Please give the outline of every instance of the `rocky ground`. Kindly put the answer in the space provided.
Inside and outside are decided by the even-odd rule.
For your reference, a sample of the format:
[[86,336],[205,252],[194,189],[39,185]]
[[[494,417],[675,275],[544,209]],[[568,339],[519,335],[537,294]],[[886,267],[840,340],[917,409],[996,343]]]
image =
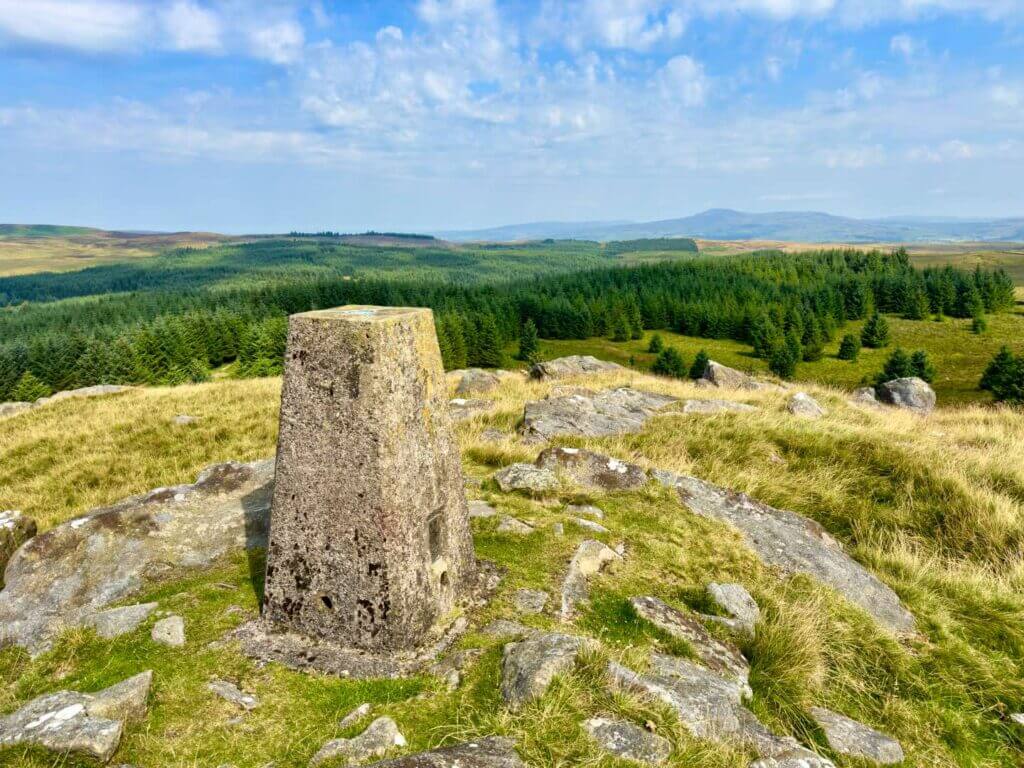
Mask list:
[[[136,496],[32,530],[32,507],[0,517],[0,555],[13,551],[0,601],[0,764],[7,765],[280,766],[377,764],[399,766],[637,765],[819,768],[886,764],[1012,766],[1024,761],[1024,579],[1019,542],[1024,540],[1024,468],[1012,452],[1024,449],[1024,417],[1006,411],[937,411],[917,381],[895,382],[881,398],[755,381],[718,366],[702,384],[680,384],[577,358],[542,366],[531,381],[522,374],[456,373],[452,380],[477,555],[502,573],[494,598],[461,618],[466,629],[455,645],[408,677],[363,681],[255,663],[242,652],[234,630],[255,616],[260,595],[272,462],[226,462],[163,489],[138,488]],[[178,413],[167,433],[186,443],[220,416]],[[80,400],[11,416],[4,425],[31,418],[38,433],[52,408],[66,431]],[[113,396],[128,410],[148,394],[131,392]],[[240,385],[228,382],[190,390],[198,405],[204,393]],[[226,414],[217,430],[234,429]]]

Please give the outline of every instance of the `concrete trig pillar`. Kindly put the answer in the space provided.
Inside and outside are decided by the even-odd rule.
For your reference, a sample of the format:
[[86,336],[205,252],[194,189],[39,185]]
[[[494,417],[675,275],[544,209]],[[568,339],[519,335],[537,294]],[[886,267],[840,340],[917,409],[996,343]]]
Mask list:
[[264,617],[271,625],[346,646],[376,651],[412,649],[422,642],[433,625],[451,611],[459,597],[472,588],[475,566],[459,452],[447,407],[446,382],[430,309],[348,306],[293,315],[289,322],[264,599]]

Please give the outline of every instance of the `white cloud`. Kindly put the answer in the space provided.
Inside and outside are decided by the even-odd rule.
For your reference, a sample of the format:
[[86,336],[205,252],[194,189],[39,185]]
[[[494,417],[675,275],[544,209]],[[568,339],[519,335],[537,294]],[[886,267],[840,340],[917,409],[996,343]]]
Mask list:
[[883,163],[886,158],[885,149],[880,145],[831,148],[823,150],[821,154],[824,163],[828,168],[849,169],[861,169],[869,166]]
[[178,0],[161,12],[161,20],[171,45],[175,49],[185,51],[194,51],[217,52],[221,50],[221,23],[217,14],[196,4],[190,0]]
[[687,55],[680,55],[672,58],[665,65],[660,74],[662,86],[668,95],[670,99],[676,99],[686,106],[697,106],[704,103],[708,88],[708,81],[702,65]]
[[893,36],[890,40],[890,52],[897,54],[908,60],[912,59],[921,50],[920,45],[914,38],[907,34],[900,34]]
[[249,29],[247,34],[252,54],[258,58],[265,59],[273,63],[283,65],[294,63],[300,58],[305,41],[304,29],[297,22],[289,20],[284,20],[255,26]]
[[125,50],[135,47],[138,41],[146,35],[148,22],[146,13],[135,3],[118,0],[0,0],[0,41],[4,37],[22,42],[70,48],[88,52]]
[[1024,96],[1021,89],[1015,88],[1007,84],[1000,83],[992,86],[989,92],[991,100],[999,106],[1011,108],[1016,108],[1024,104]]

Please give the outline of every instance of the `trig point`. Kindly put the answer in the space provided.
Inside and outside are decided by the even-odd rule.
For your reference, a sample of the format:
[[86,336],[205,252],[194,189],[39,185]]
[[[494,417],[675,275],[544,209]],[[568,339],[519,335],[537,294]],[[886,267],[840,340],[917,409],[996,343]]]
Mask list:
[[264,601],[264,618],[273,627],[367,651],[396,651],[416,648],[473,584],[475,565],[459,453],[447,408],[446,384],[430,309],[347,306],[293,315],[289,323]]

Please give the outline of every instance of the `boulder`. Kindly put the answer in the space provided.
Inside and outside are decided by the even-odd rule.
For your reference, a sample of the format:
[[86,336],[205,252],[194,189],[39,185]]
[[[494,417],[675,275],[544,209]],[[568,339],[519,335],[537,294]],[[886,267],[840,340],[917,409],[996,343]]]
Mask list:
[[560,618],[564,621],[571,620],[575,615],[578,606],[589,598],[588,578],[597,573],[609,564],[622,558],[619,554],[601,542],[592,539],[581,542],[577,548],[569,564],[562,588]]
[[0,511],[0,585],[3,585],[3,574],[8,562],[20,546],[36,535],[37,525],[35,520],[16,510]]
[[588,374],[628,370],[617,364],[603,361],[592,356],[584,355],[574,355],[555,359],[534,364],[529,371],[532,378],[539,379],[555,379]]
[[315,766],[329,760],[344,759],[344,764],[348,765],[364,762],[371,758],[384,756],[389,749],[406,746],[406,740],[399,730],[395,721],[388,717],[380,717],[375,720],[358,736],[348,739],[335,739],[325,743],[310,761],[309,766]]
[[249,547],[265,547],[270,495],[273,476],[273,460],[246,464],[230,462],[207,468],[193,484],[158,489],[97,510],[34,537],[17,551],[7,566],[5,588],[0,594],[0,646],[15,643],[36,654],[48,648],[54,635],[65,628],[86,625],[95,613],[142,590],[150,582],[187,569],[205,566],[227,553]]
[[536,459],[536,466],[579,485],[607,490],[633,490],[643,487],[648,480],[647,471],[638,466],[583,449],[556,447],[544,450]]
[[132,631],[140,625],[159,605],[155,602],[131,605],[100,611],[87,617],[83,625],[93,628],[97,635],[104,639],[112,639]]
[[151,631],[151,637],[154,642],[171,647],[182,647],[185,643],[185,634],[184,619],[180,616],[175,615],[164,618],[156,622]]
[[895,379],[881,384],[876,390],[878,399],[883,403],[925,414],[929,413],[935,408],[936,398],[934,390],[922,379],[915,377],[908,377]]
[[596,437],[634,433],[640,431],[648,420],[666,406],[677,401],[674,397],[627,388],[619,388],[603,391],[593,395],[576,394],[530,402],[525,405],[521,432],[525,437],[548,440],[560,436]]
[[895,764],[904,761],[904,754],[899,742],[887,735],[833,711],[819,707],[811,707],[810,714],[824,732],[830,748],[839,754],[859,758],[883,765]]
[[813,577],[834,589],[859,606],[890,630],[897,632],[912,632],[915,619],[902,604],[894,591],[845,553],[840,545],[816,522],[790,511],[776,509],[753,499],[745,494],[721,488],[696,478],[658,470],[651,473],[654,480],[676,490],[682,503],[696,514],[731,524],[740,531],[747,545],[765,562],[786,574],[802,573]]
[[566,506],[566,512],[571,515],[577,517],[584,517],[599,520],[603,520],[605,515],[601,509],[593,505],[581,505],[571,504]]
[[556,676],[572,669],[580,652],[596,645],[594,641],[581,637],[559,633],[536,632],[522,640],[506,644],[503,653],[501,690],[504,699],[512,709],[518,709],[527,703],[542,696]]
[[815,399],[806,393],[802,392],[796,392],[789,400],[787,404],[787,410],[793,415],[804,418],[813,419],[818,419],[825,416],[827,412]]
[[489,737],[453,746],[415,754],[371,764],[368,768],[524,768],[524,764],[516,754],[513,742],[499,737]]
[[755,626],[760,617],[760,610],[756,602],[746,589],[741,584],[721,584],[712,582],[707,585],[707,593],[712,601],[729,615],[743,631],[752,636],[755,631]]
[[591,388],[574,385],[556,384],[551,387],[548,393],[547,397],[552,399],[576,395],[587,397],[593,397],[597,395],[598,391]]
[[121,393],[132,389],[132,387],[120,385],[101,384],[77,389],[61,391],[50,396],[38,399],[35,403],[37,407],[54,403],[69,399],[85,398],[89,398]]
[[601,749],[619,758],[652,765],[662,764],[669,758],[672,750],[671,741],[626,721],[602,717],[587,719],[583,724],[584,728]]
[[495,405],[494,401],[482,399],[469,399],[458,397],[449,400],[449,408],[452,418],[456,421],[466,421],[491,409]]
[[218,679],[214,679],[207,685],[207,689],[216,696],[228,702],[233,704],[246,711],[251,711],[259,706],[259,702],[256,696],[241,691],[238,686],[231,682]]
[[470,518],[488,518],[493,517],[496,513],[495,508],[486,502],[478,500],[473,500],[468,502],[468,513]]
[[739,389],[754,390],[779,388],[775,385],[758,381],[747,374],[710,360],[701,379],[716,387],[724,389]]
[[609,529],[597,522],[586,518],[576,517],[572,518],[572,522],[579,527],[590,532],[598,534],[606,534],[610,533]]
[[20,709],[0,719],[0,748],[19,746],[38,746],[63,755],[70,753],[88,756],[104,762],[111,758],[119,745],[125,721],[143,717],[146,712],[148,695],[152,680],[152,671],[146,671],[103,690],[92,694],[64,691],[44,695],[33,700]]
[[557,476],[551,471],[532,464],[516,463],[502,469],[494,474],[494,478],[501,490],[505,492],[522,491],[532,494],[542,494],[556,490],[559,485]]
[[874,388],[870,387],[861,387],[854,390],[849,402],[854,405],[867,406],[879,406]]
[[513,517],[505,516],[496,529],[498,533],[508,533],[518,535],[527,535],[534,532],[535,529],[530,525]]
[[718,399],[691,399],[685,401],[682,408],[683,414],[711,414],[725,412],[752,412],[758,409],[754,406],[737,402]]
[[472,368],[457,372],[453,371],[449,376],[458,374],[459,382],[454,393],[459,397],[463,397],[487,393],[499,386],[501,379],[497,373],[477,368]]
[[29,402],[5,402],[0,404],[0,418],[2,418],[16,415],[31,409],[33,407],[33,403]]
[[747,686],[750,665],[734,645],[720,641],[708,632],[706,628],[695,618],[687,615],[653,596],[633,597],[629,603],[639,617],[649,622],[672,637],[685,641],[693,647],[697,656],[708,668],[724,677],[739,680],[744,686],[747,695],[751,695]]
[[520,613],[529,614],[537,614],[542,613],[549,600],[549,594],[542,590],[524,589],[518,589],[513,597],[514,608]]
[[495,637],[513,637],[526,636],[532,634],[536,631],[532,628],[524,625],[518,622],[504,619],[496,619],[485,626],[479,631],[485,635]]

